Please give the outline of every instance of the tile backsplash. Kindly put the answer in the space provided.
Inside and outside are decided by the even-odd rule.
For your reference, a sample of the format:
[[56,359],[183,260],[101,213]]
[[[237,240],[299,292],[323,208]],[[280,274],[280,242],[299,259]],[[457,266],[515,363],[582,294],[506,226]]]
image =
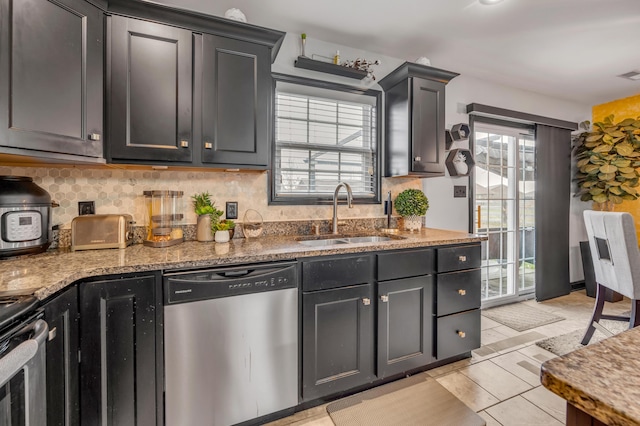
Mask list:
[[[185,224],[196,224],[196,217],[191,204],[191,194],[208,191],[219,209],[224,210],[226,201],[238,201],[238,215],[240,222],[247,209],[256,209],[266,221],[285,221],[319,219],[331,219],[332,209],[331,205],[313,206],[268,206],[268,173],[215,172],[170,170],[140,170],[101,168],[67,167],[61,168],[0,166],[0,175],[30,176],[34,178],[34,182],[49,192],[53,200],[61,205],[53,210],[52,224],[68,229],[73,218],[78,215],[78,201],[95,201],[96,214],[117,213],[131,213],[137,223],[143,225],[145,220],[144,190],[182,190],[185,194],[182,201],[185,215]],[[383,204],[355,205],[351,210],[340,205],[339,218],[371,218],[384,216]],[[401,191],[408,188],[422,188],[421,180],[413,178],[382,178],[382,198],[390,190],[394,198]]]

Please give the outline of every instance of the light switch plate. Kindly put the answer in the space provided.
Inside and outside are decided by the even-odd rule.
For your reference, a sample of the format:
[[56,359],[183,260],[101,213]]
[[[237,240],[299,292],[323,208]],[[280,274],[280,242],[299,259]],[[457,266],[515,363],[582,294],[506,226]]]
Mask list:
[[460,185],[462,186],[454,186],[454,198],[466,198],[466,186]]
[[237,219],[238,217],[238,203],[236,202],[226,202],[226,211],[225,215],[226,219]]
[[79,201],[78,204],[78,216],[95,214],[95,202],[93,201]]

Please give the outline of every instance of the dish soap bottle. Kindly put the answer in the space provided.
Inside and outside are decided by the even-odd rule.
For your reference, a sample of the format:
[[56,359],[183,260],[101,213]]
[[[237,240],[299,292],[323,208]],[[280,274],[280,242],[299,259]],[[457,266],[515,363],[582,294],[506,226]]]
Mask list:
[[340,63],[340,54],[339,50],[337,50],[335,56],[333,58],[333,63],[337,65],[341,64]]

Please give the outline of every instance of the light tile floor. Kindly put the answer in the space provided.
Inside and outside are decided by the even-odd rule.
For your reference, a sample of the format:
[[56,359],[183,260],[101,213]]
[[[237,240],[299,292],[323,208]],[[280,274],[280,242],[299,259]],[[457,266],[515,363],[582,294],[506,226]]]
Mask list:
[[[530,300],[521,303],[562,316],[565,320],[522,332],[514,330],[482,316],[482,348],[472,352],[472,358],[463,360],[421,373],[433,377],[442,385],[486,420],[488,426],[537,425],[563,425],[565,418],[565,401],[540,385],[539,376],[540,364],[556,356],[535,345],[535,341],[586,328],[595,300],[586,296],[584,290],[565,296],[540,303]],[[274,422],[269,426],[332,426],[333,422],[327,413],[325,404]],[[619,314],[630,309],[630,301],[625,298],[622,302],[605,304],[605,313]]]

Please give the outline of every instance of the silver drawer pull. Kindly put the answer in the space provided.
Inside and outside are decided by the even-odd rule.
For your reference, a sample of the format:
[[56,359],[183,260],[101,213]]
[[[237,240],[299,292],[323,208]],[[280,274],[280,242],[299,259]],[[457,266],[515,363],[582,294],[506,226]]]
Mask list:
[[466,337],[466,333],[462,331],[458,330],[457,333],[460,338],[464,338]]
[[184,148],[189,147],[189,142],[186,140],[181,140],[180,145],[180,146]]
[[466,295],[466,290],[462,289],[459,289],[458,292],[459,295],[464,296]]
[[100,141],[101,137],[100,134],[96,133],[93,133],[89,134],[89,140],[96,141]]
[[415,157],[414,161],[418,162],[421,161],[421,157],[420,156],[416,156],[418,157]]
[[382,295],[381,297],[381,301],[384,302],[388,302],[389,298],[388,295]]
[[363,305],[367,306],[370,305],[371,301],[369,298],[363,298],[362,301]]
[[53,328],[49,330],[48,337],[48,341],[51,341],[55,339],[57,335],[57,329],[58,328],[54,327]]
[[460,257],[459,255],[459,261],[462,262],[466,262],[467,259],[466,256],[461,255]]
[[204,147],[206,149],[211,149],[213,148],[213,144],[210,142],[205,142]]

